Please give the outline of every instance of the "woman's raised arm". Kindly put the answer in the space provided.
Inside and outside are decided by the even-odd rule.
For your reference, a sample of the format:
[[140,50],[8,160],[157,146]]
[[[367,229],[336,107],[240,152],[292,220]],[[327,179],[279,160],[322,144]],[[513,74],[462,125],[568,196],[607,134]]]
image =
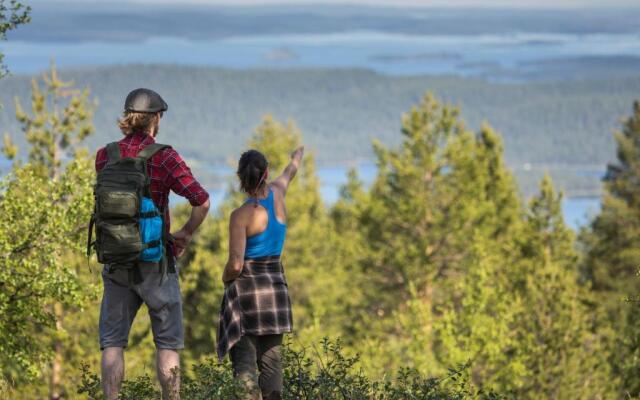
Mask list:
[[277,178],[273,181],[272,185],[276,187],[285,195],[289,185],[295,176],[300,165],[304,152],[304,146],[299,146],[291,155],[291,161],[284,170],[282,174]]

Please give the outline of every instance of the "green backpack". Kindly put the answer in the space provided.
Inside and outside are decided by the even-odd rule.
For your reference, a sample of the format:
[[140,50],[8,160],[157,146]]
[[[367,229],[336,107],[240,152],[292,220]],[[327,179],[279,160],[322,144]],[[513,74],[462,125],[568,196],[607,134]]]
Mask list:
[[[108,158],[107,164],[97,173],[97,181],[94,188],[94,212],[90,220],[87,247],[87,256],[90,256],[91,248],[95,248],[98,261],[103,264],[114,264],[126,268],[136,267],[139,261],[158,262],[166,266],[165,248],[167,240],[163,215],[159,211],[151,199],[150,182],[147,172],[147,162],[155,153],[171,146],[159,144],[148,145],[135,157],[121,157],[118,143],[114,142],[106,146]],[[95,225],[96,240],[92,242],[92,234]]]

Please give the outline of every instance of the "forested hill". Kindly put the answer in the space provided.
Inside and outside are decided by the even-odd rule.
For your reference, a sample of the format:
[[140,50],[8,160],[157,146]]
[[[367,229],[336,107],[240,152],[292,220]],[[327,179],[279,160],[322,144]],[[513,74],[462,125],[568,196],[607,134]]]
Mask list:
[[[161,135],[188,156],[209,163],[219,163],[239,152],[264,114],[269,113],[281,119],[293,118],[302,131],[308,145],[316,151],[317,158],[322,164],[371,157],[371,140],[376,138],[387,144],[398,143],[401,114],[418,101],[424,91],[432,91],[439,98],[462,106],[462,116],[474,130],[485,120],[504,135],[507,161],[513,166],[524,163],[601,164],[609,161],[614,153],[612,130],[618,127],[620,118],[628,113],[632,100],[640,96],[640,77],[546,83],[498,84],[475,79],[430,76],[402,77],[385,76],[364,70],[240,70],[160,65],[113,66],[62,71],[62,77],[75,80],[78,86],[89,86],[92,94],[99,102],[95,117],[96,133],[89,144],[94,147],[120,136],[114,122],[121,112],[124,96],[135,87],[151,87],[160,92],[171,106],[163,121]],[[0,102],[5,106],[0,111],[0,131],[8,131],[19,142],[23,135],[18,135],[14,112],[13,97],[19,97],[24,107],[29,107],[30,76],[12,76],[0,81]]]

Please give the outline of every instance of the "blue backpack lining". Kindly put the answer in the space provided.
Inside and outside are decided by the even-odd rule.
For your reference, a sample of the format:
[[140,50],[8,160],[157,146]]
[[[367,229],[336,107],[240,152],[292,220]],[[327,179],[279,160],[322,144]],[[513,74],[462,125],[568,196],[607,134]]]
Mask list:
[[142,200],[140,213],[145,213],[154,212],[158,213],[156,216],[147,218],[140,218],[140,232],[142,241],[144,244],[157,240],[161,243],[157,246],[145,249],[140,256],[140,261],[153,262],[158,262],[162,259],[164,247],[162,241],[162,236],[163,222],[158,209],[152,199],[147,197],[143,197]]

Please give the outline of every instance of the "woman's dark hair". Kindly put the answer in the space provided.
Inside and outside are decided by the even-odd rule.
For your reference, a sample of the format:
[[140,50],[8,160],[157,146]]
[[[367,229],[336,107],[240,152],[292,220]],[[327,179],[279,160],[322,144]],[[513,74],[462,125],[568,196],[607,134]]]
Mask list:
[[265,173],[268,167],[268,163],[266,157],[258,151],[253,149],[245,152],[241,155],[238,166],[237,174],[240,181],[240,185],[242,190],[250,195],[255,195],[260,188],[264,180]]

